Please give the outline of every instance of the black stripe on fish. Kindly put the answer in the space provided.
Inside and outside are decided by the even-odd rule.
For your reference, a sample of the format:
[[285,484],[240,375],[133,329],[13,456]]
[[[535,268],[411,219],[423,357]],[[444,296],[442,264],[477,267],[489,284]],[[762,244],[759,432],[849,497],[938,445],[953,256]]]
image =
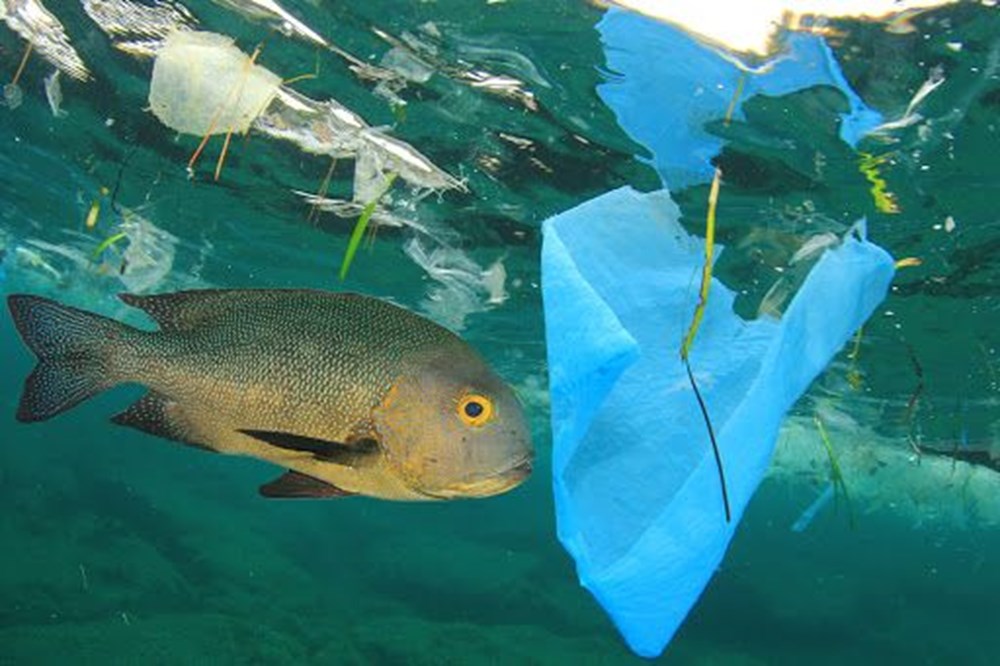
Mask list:
[[312,453],[316,459],[352,467],[357,467],[372,459],[378,454],[379,444],[373,439],[359,439],[350,443],[344,443],[325,440],[290,433],[247,429],[241,429],[240,432],[275,447],[291,451]]

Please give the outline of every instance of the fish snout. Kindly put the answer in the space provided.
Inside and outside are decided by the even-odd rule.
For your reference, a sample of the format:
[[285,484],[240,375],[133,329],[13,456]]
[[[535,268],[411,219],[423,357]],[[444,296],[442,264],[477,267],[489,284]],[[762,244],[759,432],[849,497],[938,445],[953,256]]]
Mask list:
[[517,483],[523,482],[533,471],[534,456],[533,451],[526,456],[513,464],[507,471],[501,474],[512,478],[517,479]]
[[533,470],[534,454],[530,452],[514,460],[494,473],[477,475],[457,482],[452,483],[429,494],[441,499],[472,498],[482,498],[502,494],[512,490],[527,480]]

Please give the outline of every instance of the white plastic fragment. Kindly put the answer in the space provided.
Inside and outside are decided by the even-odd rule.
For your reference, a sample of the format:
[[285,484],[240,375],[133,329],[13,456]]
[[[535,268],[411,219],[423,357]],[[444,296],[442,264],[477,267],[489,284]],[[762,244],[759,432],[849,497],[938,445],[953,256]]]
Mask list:
[[413,238],[404,247],[405,253],[437,283],[428,290],[428,296],[421,304],[421,308],[435,320],[452,329],[458,331],[464,328],[466,318],[473,313],[484,311],[504,300],[506,296],[502,281],[506,276],[505,270],[495,268],[499,262],[485,271],[482,267],[460,249],[439,245],[428,251],[419,238]]
[[378,200],[388,189],[391,183],[392,173],[386,169],[381,155],[371,147],[364,145],[357,156],[355,162],[353,194],[353,201],[365,204]]
[[235,46],[231,38],[214,33],[190,31],[178,31],[170,35],[163,43],[155,59],[149,97],[150,108],[159,120],[175,131],[202,136],[207,134],[244,133],[277,95],[281,81],[280,77],[252,61],[250,57]]
[[118,272],[120,281],[131,293],[142,293],[155,287],[168,276],[173,266],[178,239],[168,232],[159,228],[144,217],[132,210],[123,208],[122,212],[123,220],[119,226],[119,231],[126,233],[128,243],[122,254],[122,262]]
[[386,169],[397,174],[405,180],[416,186],[436,190],[456,189],[466,191],[465,185],[436,166],[427,158],[407,143],[374,129],[361,131],[361,138],[377,151]]
[[827,248],[839,243],[840,237],[831,232],[825,232],[811,237],[796,251],[789,261],[789,265],[793,265],[801,261],[815,257]]
[[917,107],[933,92],[945,82],[943,67],[935,66],[930,71],[926,79],[911,99],[905,111],[900,118],[885,123],[872,130],[871,134],[884,134],[892,130],[905,128],[923,120],[923,116],[916,111]]
[[[358,218],[367,206],[362,202],[326,197],[298,190],[292,191],[299,196],[307,203],[318,210],[331,213],[340,218],[345,219]],[[430,230],[413,219],[401,216],[381,205],[377,205],[374,210],[370,219],[370,224],[379,227],[390,227],[397,228],[408,227],[425,234],[431,234]]]
[[287,88],[281,87],[271,105],[258,117],[253,126],[255,130],[272,137],[292,142],[305,152],[337,158],[353,157],[359,151],[361,143],[360,130],[367,128],[367,123],[358,115],[332,99],[320,103]]
[[510,297],[505,288],[507,274],[502,259],[499,259],[482,272],[482,283],[488,294],[487,303],[491,305],[501,305]]
[[306,152],[338,158],[352,158],[369,161],[361,167],[355,184],[361,184],[363,192],[354,196],[354,200],[368,202],[370,198],[362,198],[382,189],[377,186],[379,180],[370,185],[368,180],[379,172],[385,177],[392,172],[414,187],[432,190],[466,189],[463,183],[443,171],[409,144],[370,127],[360,116],[333,99],[318,102],[285,87],[279,87],[272,104],[252,124],[255,130],[272,137],[290,141]]
[[425,83],[432,77],[435,71],[434,67],[418,57],[415,53],[399,46],[395,46],[385,53],[380,62],[381,66],[398,74],[408,81],[419,83]]
[[46,97],[52,113],[55,118],[63,118],[68,114],[61,107],[63,96],[59,77],[61,72],[57,69],[44,79]]

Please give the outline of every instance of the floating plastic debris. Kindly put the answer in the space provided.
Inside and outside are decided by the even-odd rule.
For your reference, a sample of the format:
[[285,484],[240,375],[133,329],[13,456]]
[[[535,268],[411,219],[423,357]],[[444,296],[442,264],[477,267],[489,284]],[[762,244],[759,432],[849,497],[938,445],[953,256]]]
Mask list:
[[363,204],[378,200],[389,188],[394,171],[386,164],[382,153],[367,144],[363,144],[356,158],[355,163],[353,190],[353,200]]
[[[514,76],[498,74],[479,64],[471,64],[458,56],[449,61],[443,54],[444,50],[440,45],[442,34],[435,24],[429,22],[419,26],[419,33],[405,32],[398,38],[379,28],[374,29],[374,33],[392,46],[379,64],[393,75],[381,83],[377,91],[395,103],[404,103],[396,94],[406,87],[406,82],[425,83],[435,71],[457,82],[493,95],[516,101],[531,111],[537,111],[539,107],[534,93],[527,89],[524,81]],[[465,56],[471,55],[502,63],[519,71],[524,70],[533,80],[542,82],[545,87],[551,87],[538,72],[537,68],[524,56],[512,51],[482,47],[469,44],[459,44],[457,48]]]
[[[318,210],[331,213],[340,218],[350,219],[359,217],[365,207],[365,203],[340,199],[324,197],[301,191],[294,191],[310,205]],[[397,228],[404,227],[409,227],[421,232],[428,233],[427,229],[413,220],[399,216],[382,206],[376,206],[371,217],[371,224],[378,226],[393,227]]]
[[261,66],[235,46],[231,38],[214,33],[190,31],[180,31],[172,34],[164,41],[155,58],[149,96],[151,110],[161,122],[178,132],[202,136],[235,132],[244,133],[275,97],[281,82],[280,77]]
[[364,143],[361,150],[369,149],[379,159],[383,169],[396,173],[402,178],[415,186],[439,191],[453,189],[467,191],[464,183],[445,172],[407,143],[373,128],[361,132],[360,137]]
[[150,57],[155,55],[163,40],[172,33],[181,30],[192,30],[198,21],[183,4],[169,0],[149,0],[142,2],[131,0],[81,0],[84,9],[90,18],[110,37],[115,48],[135,56]]
[[790,265],[815,258],[826,249],[839,243],[840,239],[837,235],[829,232],[812,236],[793,254],[789,261]]
[[499,259],[482,272],[482,284],[488,294],[487,304],[492,305],[499,305],[504,303],[509,297],[505,287],[507,277],[507,273],[502,259]]
[[[652,164],[668,187],[677,188],[710,180],[714,170],[710,160],[722,149],[723,139],[706,131],[706,119],[722,119],[732,105],[734,118],[742,118],[742,102],[758,94],[778,96],[819,85],[835,86],[848,99],[849,111],[841,115],[840,136],[849,146],[855,146],[868,132],[883,122],[882,116],[864,103],[848,84],[830,47],[818,35],[792,34],[787,39],[788,57],[777,58],[757,70],[746,72],[733,59],[705,45],[681,29],[615,8],[607,11],[597,26],[604,42],[608,69],[622,75],[598,86],[598,94],[615,113],[623,130],[653,153]],[[685,104],[663,104],[664,99],[685,99]],[[673,67],[675,62],[683,62],[685,67]],[[664,127],[676,128],[668,133]]]
[[886,134],[891,131],[911,126],[923,120],[923,116],[916,112],[916,108],[934,91],[945,82],[944,72],[942,66],[936,66],[931,69],[928,77],[910,100],[905,111],[900,118],[885,123],[872,130],[871,134]]
[[[714,280],[689,363],[701,391],[697,397],[676,347],[689,323],[694,300],[692,278],[703,270],[703,243],[687,234],[678,222],[679,210],[664,190],[645,195],[623,187],[544,222],[542,280],[552,409],[554,490],[559,539],[575,560],[581,584],[595,595],[635,653],[648,657],[660,654],[702,592],[721,561],[741,515],[767,469],[784,414],[884,298],[894,273],[892,257],[855,233],[822,255],[779,322],[768,318],[746,321],[732,312],[736,293]],[[709,433],[698,406],[702,399],[710,415],[725,471],[733,520],[727,523]]]
[[456,331],[463,330],[468,315],[487,310],[492,305],[503,302],[505,296],[503,280],[506,276],[505,270],[496,268],[496,264],[485,270],[461,250],[444,246],[436,246],[429,252],[419,239],[413,238],[404,247],[405,253],[437,283],[429,289],[428,296],[421,304],[421,308],[435,320]]
[[537,111],[539,107],[534,94],[524,88],[524,82],[514,77],[493,74],[487,71],[477,70],[464,71],[459,78],[474,88],[484,90],[498,96],[511,99],[520,103],[531,111]]
[[178,239],[167,231],[159,228],[147,219],[134,211],[123,207],[121,211],[123,220],[117,227],[127,237],[127,246],[122,254],[122,262],[118,270],[119,278],[130,293],[143,293],[154,288],[168,276],[173,266]]
[[381,79],[373,90],[374,94],[387,100],[392,107],[402,107],[408,103],[398,94],[406,88],[408,83],[423,84],[430,80],[435,71],[434,67],[420,58],[417,54],[402,46],[394,46],[380,59],[380,66],[386,71],[395,75]]
[[229,37],[205,32],[185,31],[172,34],[162,45],[155,59],[149,97],[151,110],[165,125],[179,132],[203,136],[247,131],[251,127],[264,134],[293,142],[307,152],[339,158],[354,157],[361,161],[358,182],[362,191],[354,200],[368,202],[363,197],[380,181],[394,173],[415,187],[432,190],[465,189],[464,184],[439,168],[409,144],[370,127],[360,116],[332,99],[320,102],[280,86],[281,78],[253,62],[253,58],[240,51]]
[[51,74],[44,79],[46,97],[52,113],[55,118],[62,118],[66,116],[67,112],[61,108],[63,98],[60,80],[60,70],[54,70]]
[[[441,169],[409,144],[370,126],[358,115],[332,99],[318,102],[286,88],[281,88],[270,107],[254,122],[254,129],[269,136],[293,142],[306,152],[338,158],[354,157],[368,161],[362,166],[360,184],[368,188],[366,177],[375,169],[383,174],[394,173],[415,187],[441,191],[451,189],[466,190],[464,184]],[[368,201],[362,196],[354,195],[355,200]]]
[[39,250],[48,249],[39,241],[28,240],[28,243],[39,246],[37,249],[20,245],[14,247],[13,254],[13,262],[16,270],[29,270],[39,274],[57,284],[64,284],[64,274],[50,263]]
[[19,85],[15,83],[8,83],[3,86],[4,104],[11,110],[15,110],[23,103],[23,92]]
[[381,66],[398,74],[407,81],[421,84],[428,82],[435,72],[434,66],[424,61],[416,54],[410,50],[401,46],[394,46],[383,55],[380,61]]
[[88,81],[92,76],[82,59],[73,47],[62,23],[44,7],[40,0],[0,0],[0,18],[15,32],[30,43],[34,49],[47,61],[71,77],[80,81]]
[[271,137],[290,141],[306,152],[318,155],[326,155],[336,158],[354,157],[361,148],[360,132],[370,127],[359,115],[332,99],[321,102],[314,100],[282,86],[271,105],[255,122],[254,129]]

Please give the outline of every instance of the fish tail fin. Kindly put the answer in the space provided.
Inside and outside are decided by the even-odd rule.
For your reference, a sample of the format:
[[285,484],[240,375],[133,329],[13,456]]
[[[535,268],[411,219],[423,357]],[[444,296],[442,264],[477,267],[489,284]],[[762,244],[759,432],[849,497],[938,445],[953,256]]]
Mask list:
[[63,305],[49,299],[30,295],[10,295],[8,305],[15,325],[22,339],[38,358],[38,363],[26,380],[16,416],[19,421],[30,422],[46,420],[119,383],[111,353],[132,328],[105,317]]

